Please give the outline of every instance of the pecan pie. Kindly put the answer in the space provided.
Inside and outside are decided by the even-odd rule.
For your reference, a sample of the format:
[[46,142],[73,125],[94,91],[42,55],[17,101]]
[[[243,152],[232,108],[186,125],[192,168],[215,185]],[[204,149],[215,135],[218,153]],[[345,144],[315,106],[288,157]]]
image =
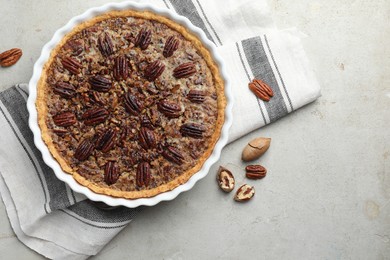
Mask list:
[[72,175],[81,184],[95,192],[112,196],[131,199],[154,196],[160,193],[171,190],[184,183],[199,170],[210,155],[219,137],[224,120],[224,111],[226,104],[224,93],[224,86],[217,67],[208,50],[195,35],[182,26],[165,17],[144,11],[125,10],[127,11],[112,11],[94,18],[77,26],[54,48],[48,61],[45,65],[38,86],[37,109],[42,136],[52,155],[59,163],[64,171]]

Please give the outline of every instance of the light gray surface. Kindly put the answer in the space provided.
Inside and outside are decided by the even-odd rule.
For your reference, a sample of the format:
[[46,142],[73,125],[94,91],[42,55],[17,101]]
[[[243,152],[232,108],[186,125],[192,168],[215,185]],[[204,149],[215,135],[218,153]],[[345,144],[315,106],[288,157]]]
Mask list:
[[[305,49],[322,87],[322,97],[316,102],[271,125],[242,138],[224,149],[221,160],[211,169],[210,174],[192,189],[171,202],[144,209],[134,221],[110,243],[105,248],[95,259],[211,259],[219,258],[310,259],[390,259],[390,55],[390,2],[386,0],[335,0],[311,1],[268,0],[279,28],[294,26],[309,36],[304,40]],[[41,47],[50,39],[54,31],[75,15],[92,6],[99,5],[106,1],[34,1],[0,0],[0,51],[14,47],[21,47],[25,54],[18,64],[8,69],[0,69],[0,91],[15,83],[27,82],[31,76],[33,63],[39,56]],[[233,194],[226,195],[218,190],[215,180],[215,172],[219,164],[230,167],[236,175],[238,184],[244,182],[240,153],[243,146],[253,137],[266,136],[273,138],[271,148],[259,161],[268,168],[269,173],[264,180],[247,182],[256,187],[256,197],[246,205],[236,204],[232,199]],[[0,253],[1,259],[42,259],[39,255],[22,245],[14,235],[8,221],[3,203],[0,203]]]

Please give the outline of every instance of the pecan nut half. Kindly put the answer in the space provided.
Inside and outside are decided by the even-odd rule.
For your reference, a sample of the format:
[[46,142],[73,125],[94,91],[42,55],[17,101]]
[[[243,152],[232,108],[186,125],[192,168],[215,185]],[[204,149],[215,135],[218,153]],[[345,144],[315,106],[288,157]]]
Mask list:
[[180,65],[173,70],[173,76],[178,79],[182,78],[186,78],[196,73],[196,68],[194,63],[192,62],[188,62]]
[[253,81],[248,84],[249,89],[259,98],[264,101],[269,101],[274,94],[272,89],[265,83],[262,80],[258,79],[253,79]]
[[221,189],[226,192],[230,192],[234,189],[235,185],[235,179],[232,173],[227,169],[221,166],[220,166],[217,174],[217,178],[218,184]]
[[140,144],[145,150],[155,148],[157,144],[156,139],[156,137],[154,131],[149,129],[145,127],[141,127],[140,131],[139,132],[139,142]]
[[8,67],[13,65],[21,58],[22,54],[22,50],[18,48],[13,48],[11,49],[1,53],[0,56],[0,66],[4,67]]
[[147,162],[142,162],[138,164],[136,176],[136,183],[138,187],[147,186],[149,185],[150,179],[150,164]]
[[81,117],[86,125],[94,125],[99,124],[103,122],[108,118],[109,114],[109,112],[104,108],[99,107],[97,108],[93,108],[86,111]]
[[73,56],[77,56],[81,54],[84,50],[83,43],[77,40],[73,40],[66,43],[65,48],[71,51],[71,52]]
[[114,128],[110,128],[105,131],[98,136],[96,142],[96,149],[100,150],[104,153],[108,152],[110,150],[115,146],[116,140],[116,136],[117,132]]
[[190,90],[188,94],[187,93],[187,97],[191,102],[196,103],[203,103],[205,101],[205,97],[206,95],[204,91],[198,90]]
[[266,168],[260,165],[249,165],[247,166],[246,167],[246,177],[250,179],[260,179],[265,177],[267,172]]
[[153,129],[153,126],[151,121],[149,117],[149,116],[146,115],[142,115],[140,119],[141,126],[144,127],[151,129]]
[[76,95],[76,90],[74,86],[68,83],[64,82],[57,82],[53,87],[53,92],[59,95],[64,98],[69,99]]
[[111,37],[106,33],[104,33],[99,37],[98,42],[98,47],[103,56],[109,56],[114,53],[114,46],[112,42]]
[[75,158],[80,161],[84,161],[88,159],[88,158],[92,153],[94,149],[94,145],[93,144],[90,140],[86,139],[80,143],[75,152],[74,155]]
[[112,85],[112,84],[111,80],[105,77],[100,75],[95,75],[97,76],[94,76],[89,79],[89,83],[91,84],[92,89],[93,89],[100,92],[107,92],[111,89]]
[[188,124],[183,124],[180,129],[182,136],[186,136],[191,137],[198,139],[202,138],[205,131],[206,130],[205,127],[199,124],[191,123],[186,123]]
[[75,74],[77,75],[82,67],[82,65],[79,61],[74,58],[70,57],[66,57],[62,59],[61,62],[64,68],[68,70],[70,73]]
[[154,81],[156,79],[162,74],[165,69],[165,66],[161,61],[157,60],[148,65],[145,69],[144,72],[145,78],[150,81]]
[[118,168],[115,162],[111,161],[110,161],[106,163],[104,170],[104,181],[109,185],[116,183],[119,178],[120,175],[119,174]]
[[115,79],[119,81],[120,79],[126,80],[128,77],[129,72],[129,68],[128,61],[125,56],[121,55],[123,56],[118,56],[115,60],[113,71],[113,75]]
[[136,115],[140,114],[143,109],[143,105],[140,100],[129,92],[127,92],[124,97],[124,105],[127,111],[131,114],[136,116]]
[[158,110],[166,116],[166,117],[171,118],[176,118],[180,116],[182,112],[181,109],[180,105],[177,103],[171,102],[167,100],[163,100],[158,103]]
[[255,190],[253,186],[249,186],[248,184],[244,184],[238,189],[235,195],[234,200],[240,202],[244,202],[249,200],[254,196],[255,192]]
[[172,146],[167,146],[162,152],[162,156],[169,161],[174,163],[180,165],[184,162],[184,157],[177,148],[176,148]]
[[170,36],[167,40],[165,44],[163,52],[163,56],[167,58],[173,55],[174,52],[178,49],[180,41],[174,36]]
[[57,126],[66,127],[73,125],[77,122],[74,113],[70,112],[62,112],[64,113],[60,113],[52,117],[54,122]]
[[136,37],[135,42],[135,46],[137,46],[141,48],[141,50],[146,50],[149,45],[151,41],[151,30],[143,28],[142,28]]

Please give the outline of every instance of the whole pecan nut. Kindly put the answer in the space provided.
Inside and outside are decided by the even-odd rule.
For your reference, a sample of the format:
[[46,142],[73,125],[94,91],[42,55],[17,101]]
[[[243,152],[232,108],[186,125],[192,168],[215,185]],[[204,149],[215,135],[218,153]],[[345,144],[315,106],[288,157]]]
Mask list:
[[192,62],[188,62],[180,65],[173,70],[173,76],[178,79],[180,78],[184,78],[189,77],[194,74],[196,73],[196,68],[194,63]]
[[86,139],[84,139],[79,145],[75,151],[74,156],[77,160],[81,161],[85,161],[92,153],[94,149],[94,145],[93,144],[90,140]]
[[77,122],[75,115],[71,112],[63,112],[53,116],[53,120],[54,122],[57,126],[66,127],[73,125]]
[[114,53],[114,46],[112,42],[111,37],[106,33],[104,33],[99,37],[98,42],[98,47],[101,53],[105,56],[109,56]]
[[79,73],[81,68],[82,68],[82,64],[77,60],[74,58],[70,57],[66,57],[62,59],[61,62],[64,68],[68,70],[69,72],[73,74],[77,74]]
[[190,90],[188,94],[187,93],[187,97],[191,102],[196,103],[203,103],[205,99],[205,92],[200,90]]
[[109,114],[109,113],[106,109],[101,107],[96,107],[98,108],[93,108],[86,111],[81,117],[86,125],[94,125],[99,124],[103,122],[108,118]]
[[11,49],[1,53],[0,56],[0,66],[4,67],[8,67],[13,65],[21,58],[22,54],[22,50],[18,48],[13,48]]
[[144,72],[145,78],[150,81],[154,81],[156,79],[162,74],[165,69],[165,66],[161,61],[157,60],[148,65],[145,69]]
[[244,184],[238,189],[235,195],[234,200],[238,201],[239,202],[244,202],[249,200],[254,196],[255,192],[255,190],[253,186],[250,186],[246,184]]
[[176,118],[180,116],[182,112],[181,109],[180,105],[177,103],[171,102],[167,100],[163,100],[158,103],[158,110],[162,113],[169,118]]
[[173,55],[174,52],[178,49],[180,41],[174,36],[170,36],[167,40],[165,44],[163,52],[163,56],[167,58]]
[[64,98],[69,99],[75,96],[76,92],[76,90],[74,86],[68,83],[64,82],[57,82],[53,87],[53,92],[59,95]]
[[111,161],[110,161],[106,163],[104,170],[104,181],[109,185],[116,183],[119,178],[120,175],[119,174],[118,168],[115,162]]
[[147,48],[151,41],[151,30],[143,28],[142,28],[138,34],[135,40],[135,46],[137,46],[141,48],[141,50],[145,50]]
[[247,166],[246,167],[246,177],[250,179],[260,179],[265,177],[267,172],[266,168],[260,165],[249,165]]
[[116,136],[117,132],[114,128],[110,128],[106,130],[97,137],[96,144],[96,149],[100,150],[104,153],[105,153],[112,149],[115,145],[116,141]]
[[259,79],[253,79],[248,85],[250,90],[259,98],[264,101],[269,101],[274,94],[273,95],[273,91],[266,83]]
[[183,124],[180,129],[182,136],[186,136],[195,138],[199,139],[203,137],[203,133],[205,132],[205,127],[199,124],[191,123],[186,123],[188,124]]
[[235,183],[235,179],[232,173],[227,169],[221,166],[220,166],[217,174],[217,178],[218,184],[221,189],[226,192],[230,192],[234,189]]
[[125,56],[121,55],[123,56],[119,56],[115,59],[113,71],[113,75],[116,80],[121,80],[121,79],[125,80],[128,78],[129,70],[128,61]]
[[130,114],[135,115],[135,116],[140,114],[143,109],[143,105],[139,99],[135,96],[129,92],[125,94],[124,99],[124,105],[126,109]]
[[142,162],[138,164],[136,176],[136,182],[137,186],[141,187],[144,186],[148,186],[150,181],[150,164],[147,162]]
[[97,76],[94,76],[89,79],[89,83],[91,84],[92,89],[93,89],[100,92],[107,92],[111,89],[112,85],[112,84],[111,80],[105,77],[100,75],[95,75]]
[[157,143],[156,141],[156,137],[154,131],[149,129],[145,127],[141,127],[140,131],[139,132],[139,142],[140,144],[145,150],[155,148]]
[[177,148],[176,148],[172,146],[167,146],[162,152],[162,156],[169,161],[174,163],[180,165],[184,162],[184,157]]

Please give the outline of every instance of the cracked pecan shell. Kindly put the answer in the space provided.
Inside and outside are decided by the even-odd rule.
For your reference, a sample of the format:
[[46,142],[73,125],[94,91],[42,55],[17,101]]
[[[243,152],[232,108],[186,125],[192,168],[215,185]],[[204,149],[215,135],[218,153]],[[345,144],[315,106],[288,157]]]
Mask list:
[[120,176],[118,168],[115,162],[111,161],[110,161],[106,163],[104,169],[104,181],[109,185],[116,183]]
[[150,164],[147,162],[142,162],[138,164],[136,176],[136,183],[138,187],[147,186],[149,185],[150,179]]
[[73,125],[77,122],[75,115],[71,112],[63,112],[53,116],[53,121],[57,126],[66,127]]
[[178,79],[182,78],[186,78],[196,73],[196,68],[194,63],[192,62],[188,62],[180,65],[173,70],[173,76]]
[[99,107],[97,108],[93,108],[86,111],[81,117],[86,125],[94,125],[99,124],[103,122],[108,118],[109,114],[109,113],[105,108]]

